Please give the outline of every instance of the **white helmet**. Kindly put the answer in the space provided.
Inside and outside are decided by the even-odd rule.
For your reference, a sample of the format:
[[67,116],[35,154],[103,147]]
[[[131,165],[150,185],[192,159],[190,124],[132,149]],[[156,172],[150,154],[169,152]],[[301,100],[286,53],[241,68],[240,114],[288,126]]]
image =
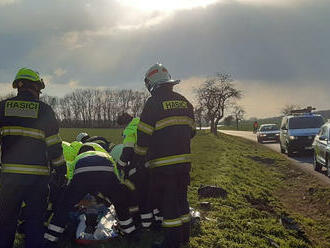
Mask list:
[[76,138],[76,141],[82,142],[85,140],[83,139],[88,139],[89,137],[90,136],[86,133],[79,133]]
[[168,71],[162,64],[158,63],[150,67],[150,69],[146,72],[144,81],[146,86],[150,93],[152,91],[160,85],[162,84],[169,83],[174,85],[179,83],[181,81],[179,80],[173,80],[172,81],[171,76]]

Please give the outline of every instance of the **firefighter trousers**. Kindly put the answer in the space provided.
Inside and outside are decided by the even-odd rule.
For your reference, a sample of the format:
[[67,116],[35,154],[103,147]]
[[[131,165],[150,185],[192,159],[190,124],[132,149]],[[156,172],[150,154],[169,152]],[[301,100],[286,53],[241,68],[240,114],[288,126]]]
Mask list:
[[161,247],[172,248],[179,248],[181,245],[189,243],[191,216],[190,218],[189,204],[187,198],[187,191],[190,180],[189,173],[184,173],[176,174],[158,173],[156,169],[152,169],[151,179],[152,203],[153,209],[159,209],[163,217],[162,227],[165,231],[165,238]]
[[135,190],[130,192],[130,213],[134,216],[135,222],[137,226],[142,226],[142,228],[149,228],[152,223],[152,211],[151,207],[149,203],[149,180],[150,174],[148,169],[144,167],[145,168],[140,168],[136,169],[134,174],[130,175],[128,179],[135,185]]
[[114,205],[121,229],[124,234],[129,234],[135,230],[135,227],[129,213],[129,204],[128,199],[129,189],[124,185],[120,183],[114,173],[101,171],[103,172],[86,172],[74,176],[70,184],[66,189],[62,200],[56,208],[55,214],[48,227],[48,231],[45,235],[45,240],[56,243],[61,236],[69,219],[69,212],[73,210],[74,206],[88,193],[95,195],[99,193],[108,198],[111,202]]
[[[18,219],[23,201],[25,202],[26,206],[24,210],[24,218],[25,222],[24,226],[25,240],[25,248],[38,248],[42,246],[44,230],[44,218],[47,206],[48,190],[48,177],[44,176],[38,176],[37,180],[33,180],[28,184],[23,184],[19,179],[18,182],[13,181],[13,175],[10,176],[11,180],[6,180],[6,174],[2,174],[0,185],[0,248],[9,248],[13,246]],[[21,184],[16,184],[21,182]]]

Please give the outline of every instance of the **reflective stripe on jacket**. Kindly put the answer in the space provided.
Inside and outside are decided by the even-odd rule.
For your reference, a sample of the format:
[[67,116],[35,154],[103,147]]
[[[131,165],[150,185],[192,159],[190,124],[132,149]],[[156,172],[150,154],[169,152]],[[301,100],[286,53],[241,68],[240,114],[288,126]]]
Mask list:
[[74,169],[74,175],[81,173],[90,172],[102,171],[105,172],[113,172],[118,177],[116,178],[120,178],[119,172],[118,172],[115,161],[113,159],[108,153],[99,151],[86,151],[86,152],[79,154],[72,163],[71,165]]

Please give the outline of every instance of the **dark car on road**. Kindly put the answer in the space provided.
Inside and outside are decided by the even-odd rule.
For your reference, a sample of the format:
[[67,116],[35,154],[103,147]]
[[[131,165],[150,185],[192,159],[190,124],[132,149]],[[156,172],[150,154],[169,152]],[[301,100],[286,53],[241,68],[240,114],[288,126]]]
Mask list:
[[[319,133],[320,129],[324,122],[321,115],[308,112],[304,112],[300,111],[283,117],[280,129],[280,148],[282,153],[286,152],[288,156],[293,156],[294,152],[300,152],[308,150],[312,151],[313,149],[312,144],[315,136]],[[306,111],[311,109],[306,108]]]
[[329,178],[330,176],[330,121],[322,126],[319,133],[315,138],[313,143],[314,153],[314,170],[319,172],[322,171],[322,167],[326,167],[327,171],[326,173]]
[[278,126],[275,124],[262,124],[259,128],[257,132],[257,140],[259,143],[263,143],[265,141],[274,141],[278,142],[280,133]]

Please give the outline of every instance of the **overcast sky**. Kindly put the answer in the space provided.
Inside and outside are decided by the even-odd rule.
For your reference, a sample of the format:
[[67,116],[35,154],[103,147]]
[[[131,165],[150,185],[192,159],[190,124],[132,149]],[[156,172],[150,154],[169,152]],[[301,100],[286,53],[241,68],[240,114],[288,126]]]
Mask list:
[[247,116],[265,117],[279,115],[281,108],[286,104],[312,105],[320,109],[330,109],[330,27],[330,0],[161,0],[6,0],[0,0],[0,96],[10,91],[12,81],[19,67],[28,67],[38,70],[46,81],[45,93],[52,95],[62,96],[77,88],[88,87],[104,87],[142,89],[144,74],[148,67],[157,62],[164,63],[174,78],[183,80],[177,89],[193,101],[193,90],[207,78],[217,72],[226,72],[231,73],[238,87],[243,90],[244,96],[240,102],[247,112]]

